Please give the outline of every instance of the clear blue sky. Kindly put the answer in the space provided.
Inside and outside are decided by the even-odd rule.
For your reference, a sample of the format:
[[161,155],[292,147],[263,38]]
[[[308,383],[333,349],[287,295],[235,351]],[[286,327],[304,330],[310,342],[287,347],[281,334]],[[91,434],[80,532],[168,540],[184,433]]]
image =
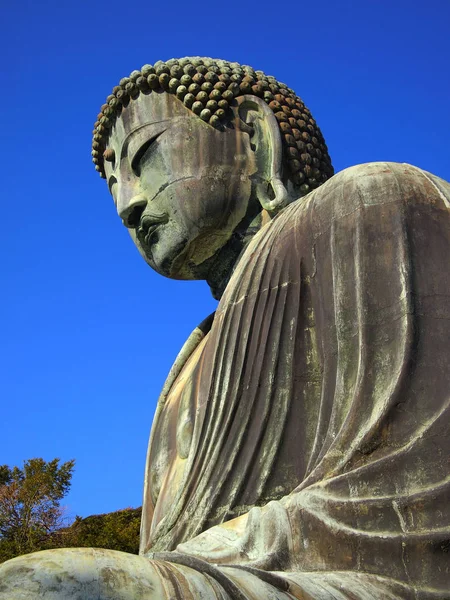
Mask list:
[[211,56],[249,64],[287,83],[304,99],[322,129],[337,171],[354,164],[381,159],[412,163],[450,180],[450,81],[450,0],[383,0],[264,2],[236,1],[220,2],[118,2],[4,1],[1,11],[1,144],[3,232],[1,236],[0,361],[1,434],[0,464],[15,465],[30,457],[77,459],[76,471],[67,504],[70,514],[86,515],[140,505],[146,447],[156,399],[173,360],[189,332],[216,307],[205,282],[186,283],[166,280],[152,272],[139,256],[115,212],[104,181],[99,178],[90,161],[91,128],[101,105],[119,79],[148,62],[190,55]]

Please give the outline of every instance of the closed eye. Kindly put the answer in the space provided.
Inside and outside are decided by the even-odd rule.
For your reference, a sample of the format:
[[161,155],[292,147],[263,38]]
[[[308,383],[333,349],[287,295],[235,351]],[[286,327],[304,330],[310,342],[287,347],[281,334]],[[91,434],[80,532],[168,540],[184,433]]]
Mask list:
[[134,173],[139,177],[140,171],[139,163],[145,154],[154,143],[160,136],[163,132],[163,131],[148,139],[138,150],[134,156],[131,161],[131,168]]

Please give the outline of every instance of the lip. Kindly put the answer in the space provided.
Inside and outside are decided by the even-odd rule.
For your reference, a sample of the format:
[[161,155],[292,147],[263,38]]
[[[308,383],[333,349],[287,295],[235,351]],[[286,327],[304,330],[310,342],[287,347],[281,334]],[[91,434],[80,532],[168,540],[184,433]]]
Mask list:
[[159,228],[162,223],[156,223],[149,228],[145,236],[145,242],[148,247],[150,246],[150,242],[151,238],[153,235]]
[[153,235],[156,231],[162,224],[167,223],[168,219],[167,215],[151,215],[147,214],[142,217],[139,225],[136,231],[138,238],[141,242],[144,242],[147,247],[150,245],[150,240]]

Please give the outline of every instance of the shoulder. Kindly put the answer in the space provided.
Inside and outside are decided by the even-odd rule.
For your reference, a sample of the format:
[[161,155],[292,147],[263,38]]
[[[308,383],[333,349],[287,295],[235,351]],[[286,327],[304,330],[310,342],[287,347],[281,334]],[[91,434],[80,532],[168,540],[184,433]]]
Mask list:
[[388,222],[402,219],[406,213],[427,214],[440,221],[442,226],[448,227],[450,223],[450,184],[438,177],[409,164],[386,162],[375,162],[350,167],[338,173],[318,188],[288,206],[276,217],[267,231],[268,236],[277,240],[277,246],[283,245],[291,247],[301,238],[309,238],[312,244],[314,239],[333,228],[339,223],[351,229],[357,222],[370,224],[374,228],[383,229]]
[[350,167],[338,173],[318,188],[285,209],[284,220],[290,220],[293,216],[306,212],[320,219],[331,220],[371,207],[375,210],[386,205],[396,206],[430,206],[448,212],[450,208],[450,184],[442,179],[417,167],[404,163],[382,162],[373,162]]
[[329,180],[329,182],[334,182],[334,185],[351,181],[367,180],[373,180],[379,184],[386,182],[396,181],[401,184],[402,182],[409,183],[413,182],[420,187],[427,182],[435,183],[436,181],[448,186],[449,183],[430,173],[413,165],[406,163],[384,162],[371,162],[353,166],[341,171]]
[[442,201],[445,206],[450,200],[450,184],[442,179],[415,166],[405,163],[383,162],[372,162],[358,165],[348,168],[338,173],[312,194],[319,198],[339,193],[340,197],[348,198],[356,195],[362,205],[370,205],[388,203],[398,200],[405,202],[433,203],[437,200]]

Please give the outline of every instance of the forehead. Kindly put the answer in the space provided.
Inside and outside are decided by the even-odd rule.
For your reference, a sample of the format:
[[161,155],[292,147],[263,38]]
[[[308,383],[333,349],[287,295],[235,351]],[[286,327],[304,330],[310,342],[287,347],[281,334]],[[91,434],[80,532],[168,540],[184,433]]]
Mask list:
[[112,146],[119,153],[124,142],[131,133],[141,128],[142,126],[169,120],[178,117],[190,117],[195,116],[176,97],[168,93],[151,91],[149,94],[140,93],[136,99],[131,99],[128,106],[124,107],[120,115],[116,120],[111,131],[108,142],[108,146]]

